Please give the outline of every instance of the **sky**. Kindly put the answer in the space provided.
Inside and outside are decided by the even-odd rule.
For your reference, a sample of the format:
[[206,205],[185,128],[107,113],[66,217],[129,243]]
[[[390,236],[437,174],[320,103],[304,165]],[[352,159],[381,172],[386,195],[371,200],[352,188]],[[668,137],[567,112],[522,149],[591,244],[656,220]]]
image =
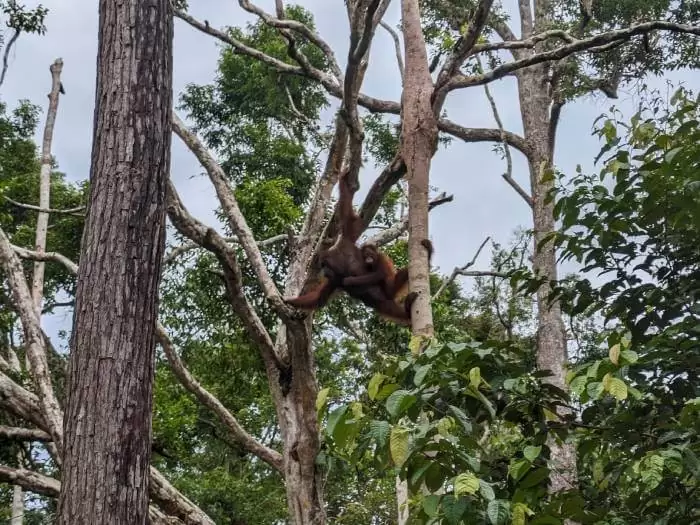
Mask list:
[[[22,98],[46,108],[51,81],[49,66],[58,56],[64,60],[62,79],[66,94],[61,97],[54,134],[52,152],[69,180],[84,180],[89,174],[94,109],[98,15],[98,3],[81,0],[42,0],[49,10],[46,35],[22,35],[11,52],[8,75],[0,92],[0,96],[11,108]],[[480,244],[488,236],[502,244],[508,244],[516,227],[530,227],[531,217],[527,204],[501,179],[506,166],[488,143],[465,144],[455,139],[448,149],[441,149],[432,161],[431,185],[454,196],[454,201],[436,208],[430,215],[430,235],[436,247],[434,266],[445,274],[471,260]],[[608,100],[599,95],[566,106],[562,112],[555,157],[556,168],[571,174],[579,163],[587,171],[593,171],[592,161],[601,145],[591,133],[594,119],[614,103],[629,116],[636,109],[637,99],[632,91],[621,91],[618,101]],[[220,48],[216,41],[176,19],[174,47],[174,92],[176,100],[188,83],[205,84],[214,80]],[[173,136],[171,177],[190,213],[214,226],[214,192],[197,161],[177,137]],[[381,99],[400,100],[400,87],[393,42],[386,32],[379,29],[374,40],[363,92]],[[343,68],[348,46],[348,24],[343,0],[296,0],[314,14],[318,32],[332,46]],[[493,116],[482,87],[473,87],[450,96],[445,107],[449,119],[468,127],[495,127]],[[190,2],[190,14],[218,28],[225,26],[242,26],[254,19],[232,0],[197,0]],[[514,79],[503,79],[490,84],[505,128],[514,132],[522,131]],[[664,90],[668,80],[691,87],[700,85],[700,71],[680,71],[649,80],[648,85]],[[60,313],[43,320],[44,327],[52,337],[57,330],[70,328],[69,315]],[[513,176],[523,187],[528,188],[527,164],[517,152],[513,152]],[[361,176],[361,197],[382,168],[368,163]],[[393,27],[398,25],[400,1],[394,0],[383,20]],[[489,260],[488,250],[484,250],[473,269],[487,269]],[[274,0],[257,0],[256,4],[270,12],[274,11]],[[515,13],[516,0],[502,0],[507,12]],[[45,115],[43,115],[36,138],[39,145]],[[35,7],[39,2],[26,0],[27,7]]]

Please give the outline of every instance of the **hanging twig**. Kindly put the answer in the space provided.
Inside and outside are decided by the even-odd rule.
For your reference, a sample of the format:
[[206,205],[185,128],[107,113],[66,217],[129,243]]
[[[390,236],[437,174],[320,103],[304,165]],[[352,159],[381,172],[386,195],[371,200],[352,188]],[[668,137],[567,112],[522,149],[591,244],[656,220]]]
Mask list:
[[[492,110],[493,115],[501,135],[501,140],[504,150],[507,166],[506,172],[501,175],[504,179],[526,202],[532,209],[533,201],[531,197],[512,177],[512,170],[513,164],[509,145],[506,136],[505,130],[496,105],[495,100],[490,91],[488,84],[484,84],[484,91]],[[483,70],[481,61],[477,56],[477,63],[481,73]]]

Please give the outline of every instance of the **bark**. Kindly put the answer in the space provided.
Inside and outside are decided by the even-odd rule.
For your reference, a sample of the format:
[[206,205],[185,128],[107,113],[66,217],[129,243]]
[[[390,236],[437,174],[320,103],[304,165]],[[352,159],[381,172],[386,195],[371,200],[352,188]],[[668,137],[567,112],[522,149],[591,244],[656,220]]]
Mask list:
[[[52,86],[49,95],[49,104],[43,138],[41,160],[39,195],[39,208],[47,210],[50,206],[50,189],[52,162],[51,149],[54,126],[57,112],[61,85],[60,76],[62,71],[63,63],[61,59],[57,59],[50,67],[52,78]],[[36,311],[37,317],[41,317],[41,309],[43,298],[44,276],[45,262],[37,261],[34,265],[32,289],[32,297]],[[40,253],[45,251],[49,217],[49,213],[45,211],[38,212],[35,241],[35,251]]]
[[[552,126],[550,110],[552,103],[549,86],[549,65],[542,63],[519,71],[517,77],[524,134],[530,148],[528,163],[530,175],[534,234],[533,272],[537,275],[545,278],[545,282],[537,291],[537,313],[538,321],[537,344],[537,365],[540,370],[550,370],[552,375],[544,379],[564,390],[568,390],[565,380],[565,367],[568,361],[565,333],[560,303],[556,301],[550,302],[548,297],[551,290],[551,283],[557,280],[557,267],[555,250],[551,242],[541,246],[542,239],[556,228],[553,211],[554,202],[547,202],[546,197],[554,185],[553,168],[553,135],[556,131],[556,126]],[[577,475],[575,447],[569,443],[558,443],[552,438],[547,442],[551,452],[550,466],[552,470],[549,490],[554,493],[574,487],[577,483]],[[543,30],[550,15],[548,2],[542,1],[537,4],[534,32]],[[524,37],[531,37],[531,25],[529,1],[521,0],[521,11],[523,18]],[[522,51],[526,58],[537,52],[538,46],[534,50]],[[561,416],[565,410],[560,409]]]
[[170,161],[172,85],[172,20],[169,0],[133,0],[122,2],[99,1],[98,72],[89,201],[81,253],[71,345],[63,457],[62,484],[57,524],[74,525],[99,523],[144,525],[148,519],[149,466],[151,446],[151,416],[158,289],[165,236],[165,192]]
[[421,26],[419,0],[402,0],[402,25],[404,37],[405,75],[402,103],[403,109],[401,139],[401,154],[406,165],[409,189],[409,279],[411,292],[416,292],[418,296],[412,307],[412,330],[414,335],[430,337],[433,335],[433,322],[430,301],[428,255],[420,241],[428,239],[429,185],[429,176],[431,160],[436,147],[438,130],[436,118],[431,103],[433,85],[429,70],[429,64]]

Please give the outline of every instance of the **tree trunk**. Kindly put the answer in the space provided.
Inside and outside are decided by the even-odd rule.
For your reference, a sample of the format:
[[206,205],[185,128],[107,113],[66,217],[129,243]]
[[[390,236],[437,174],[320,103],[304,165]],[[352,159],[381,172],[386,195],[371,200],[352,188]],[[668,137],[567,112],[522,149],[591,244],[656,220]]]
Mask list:
[[[276,344],[286,346],[289,352],[291,377],[280,377],[280,371],[270,363],[266,363],[268,378],[273,389],[283,448],[285,482],[290,521],[291,525],[325,525],[326,516],[323,492],[323,473],[316,465],[316,459],[320,449],[319,428],[316,409],[316,401],[318,390],[311,341],[311,320],[308,319],[282,329]],[[286,385],[279,390],[276,385]]]
[[[533,220],[535,252],[533,258],[533,269],[536,275],[546,278],[545,283],[537,291],[538,326],[537,339],[537,365],[539,370],[550,370],[552,375],[544,379],[564,390],[568,390],[565,380],[565,367],[568,362],[567,347],[560,303],[556,301],[549,303],[548,296],[551,290],[550,282],[557,279],[556,255],[552,242],[540,247],[540,241],[556,228],[553,211],[554,202],[546,202],[547,193],[554,187],[552,146],[554,142],[550,134],[550,97],[548,93],[548,74],[546,65],[540,65],[521,71],[518,75],[520,102],[525,136],[531,148],[531,153],[528,159],[533,207]],[[577,482],[577,471],[575,447],[569,443],[558,444],[550,438],[551,463],[550,492],[554,493],[575,487]],[[566,411],[560,408],[560,416]]]
[[147,524],[153,374],[155,341],[154,336],[162,255],[165,237],[165,193],[170,160],[172,86],[172,21],[169,0],[130,0],[122,2],[99,1],[98,73],[89,203],[82,243],[71,346],[63,457],[62,483],[57,523],[64,525],[121,524]]

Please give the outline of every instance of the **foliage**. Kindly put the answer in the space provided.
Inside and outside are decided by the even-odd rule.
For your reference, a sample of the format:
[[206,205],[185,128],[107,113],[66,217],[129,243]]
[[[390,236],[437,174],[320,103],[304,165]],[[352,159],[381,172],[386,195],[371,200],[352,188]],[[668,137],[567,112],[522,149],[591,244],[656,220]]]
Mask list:
[[13,29],[18,32],[22,32],[44,34],[46,28],[44,24],[45,17],[48,13],[48,9],[41,4],[33,9],[27,9],[24,5],[20,4],[15,0],[0,0],[0,12],[8,18],[5,22],[7,27]]
[[700,517],[697,494],[700,487],[699,391],[700,351],[700,248],[697,241],[700,226],[700,139],[698,98],[680,88],[668,103],[659,97],[647,101],[645,110],[634,115],[629,123],[620,122],[614,117],[604,119],[597,133],[605,142],[600,156],[608,155],[599,176],[578,175],[572,180],[573,190],[562,195],[556,206],[564,231],[555,238],[565,258],[575,258],[589,275],[595,272],[603,282],[595,285],[585,277],[560,290],[570,312],[600,312],[608,327],[588,352],[588,358],[571,370],[568,380],[584,407],[581,417],[584,424],[579,451],[586,487],[586,498],[616,523],[696,523]]

